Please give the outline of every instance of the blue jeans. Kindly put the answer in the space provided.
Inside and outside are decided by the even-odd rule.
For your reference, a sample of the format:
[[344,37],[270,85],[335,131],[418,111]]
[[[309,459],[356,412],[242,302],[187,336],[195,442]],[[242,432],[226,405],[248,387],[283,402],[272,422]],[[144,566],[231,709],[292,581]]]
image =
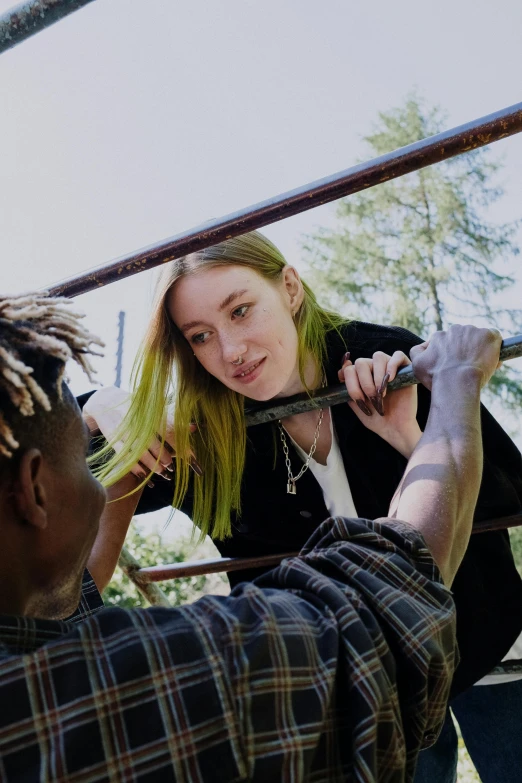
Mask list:
[[[511,683],[473,687],[451,701],[451,708],[459,725],[466,747],[483,783],[520,783],[522,779],[522,679]],[[458,753],[457,748],[458,739],[449,711],[439,738],[434,746],[420,753],[414,783],[455,783]]]

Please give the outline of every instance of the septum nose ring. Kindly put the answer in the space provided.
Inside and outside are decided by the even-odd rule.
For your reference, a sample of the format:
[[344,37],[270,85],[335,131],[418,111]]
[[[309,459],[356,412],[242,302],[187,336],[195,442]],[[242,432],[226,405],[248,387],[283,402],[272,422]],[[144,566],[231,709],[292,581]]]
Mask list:
[[239,365],[243,364],[244,360],[242,356],[240,355],[239,355],[237,360],[236,360],[231,363],[235,365]]

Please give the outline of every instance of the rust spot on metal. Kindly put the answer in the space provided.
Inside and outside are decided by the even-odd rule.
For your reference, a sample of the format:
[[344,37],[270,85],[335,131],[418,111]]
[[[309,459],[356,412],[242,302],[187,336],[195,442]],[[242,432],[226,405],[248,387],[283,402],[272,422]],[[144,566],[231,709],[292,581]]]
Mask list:
[[13,47],[27,38],[35,34],[91,2],[94,0],[30,0],[17,6],[15,10],[9,10],[0,16],[0,53]]

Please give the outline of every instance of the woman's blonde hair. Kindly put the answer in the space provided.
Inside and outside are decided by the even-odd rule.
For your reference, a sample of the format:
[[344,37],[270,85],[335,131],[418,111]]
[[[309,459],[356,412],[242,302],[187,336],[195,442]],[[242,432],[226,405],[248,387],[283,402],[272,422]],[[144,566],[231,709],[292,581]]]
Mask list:
[[[286,261],[278,249],[260,232],[252,232],[167,263],[162,271],[157,285],[150,324],[135,361],[132,373],[132,396],[129,410],[111,443],[95,455],[95,459],[109,456],[112,444],[124,439],[125,449],[110,457],[97,471],[98,477],[109,487],[130,471],[156,435],[165,436],[167,407],[174,402],[174,438],[178,457],[176,465],[173,507],[180,507],[189,489],[190,469],[186,458],[192,449],[203,470],[203,476],[194,479],[193,521],[200,528],[202,537],[208,533],[217,539],[231,535],[231,512],[240,513],[240,492],[245,460],[246,432],[244,417],[244,397],[228,388],[207,372],[195,357],[189,344],[170,317],[167,304],[168,292],[180,277],[217,266],[239,265],[248,267],[270,281],[280,281]],[[326,331],[339,328],[346,319],[319,306],[311,289],[303,280],[304,298],[295,320],[298,337],[298,362],[300,377],[305,387],[304,369],[310,352],[316,359],[319,379],[326,350]],[[191,434],[189,424],[196,423],[197,430]]]

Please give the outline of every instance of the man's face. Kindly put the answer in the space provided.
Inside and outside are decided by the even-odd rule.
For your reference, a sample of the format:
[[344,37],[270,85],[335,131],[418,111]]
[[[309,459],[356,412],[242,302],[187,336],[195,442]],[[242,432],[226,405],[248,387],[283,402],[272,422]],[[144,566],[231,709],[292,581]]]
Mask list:
[[66,410],[65,424],[61,427],[55,446],[46,449],[42,464],[42,483],[45,488],[48,524],[44,530],[38,531],[35,556],[39,573],[39,582],[29,614],[49,618],[65,617],[75,611],[79,601],[83,573],[98,531],[99,520],[105,504],[105,491],[89,470],[86,459],[89,442],[89,435],[75,401],[68,395],[67,403],[61,407]]

